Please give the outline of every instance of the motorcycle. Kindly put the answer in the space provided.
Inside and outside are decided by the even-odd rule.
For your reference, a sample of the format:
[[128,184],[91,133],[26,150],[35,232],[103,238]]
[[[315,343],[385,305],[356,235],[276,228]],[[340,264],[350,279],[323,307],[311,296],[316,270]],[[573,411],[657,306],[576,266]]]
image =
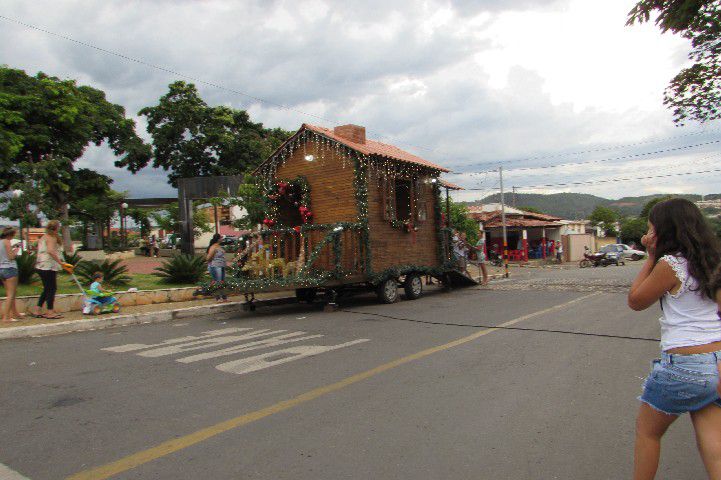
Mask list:
[[579,268],[596,267],[600,266],[605,267],[613,264],[617,266],[621,265],[625,265],[625,261],[619,258],[620,254],[614,254],[602,253],[584,253],[584,258],[579,263]]
[[488,255],[488,260],[491,265],[498,267],[502,267],[503,265],[503,261],[502,256],[497,253],[493,251],[490,251]]

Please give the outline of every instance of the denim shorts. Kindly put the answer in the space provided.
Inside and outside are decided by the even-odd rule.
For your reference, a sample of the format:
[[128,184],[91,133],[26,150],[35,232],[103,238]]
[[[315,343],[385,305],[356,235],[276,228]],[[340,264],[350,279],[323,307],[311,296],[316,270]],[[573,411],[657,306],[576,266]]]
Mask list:
[[652,361],[652,371],[644,382],[643,393],[638,399],[657,410],[667,414],[678,415],[699,410],[713,403],[721,408],[721,400],[716,389],[719,382],[719,376],[717,362],[721,362],[721,351],[717,352],[687,355],[662,353],[662,358]]
[[5,280],[18,276],[18,269],[14,267],[9,267],[7,268],[0,268],[0,279]]
[[210,266],[209,265],[208,270],[213,281],[215,281],[219,282],[224,280],[225,278],[225,267],[220,267]]

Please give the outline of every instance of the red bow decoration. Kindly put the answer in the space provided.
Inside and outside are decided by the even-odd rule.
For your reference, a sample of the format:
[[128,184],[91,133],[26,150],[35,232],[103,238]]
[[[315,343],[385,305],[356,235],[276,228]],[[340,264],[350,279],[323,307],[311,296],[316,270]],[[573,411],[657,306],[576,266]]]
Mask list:
[[301,226],[294,226],[293,228],[297,233],[301,233]]
[[265,218],[262,223],[268,227],[271,227],[275,225],[276,221],[268,218]]

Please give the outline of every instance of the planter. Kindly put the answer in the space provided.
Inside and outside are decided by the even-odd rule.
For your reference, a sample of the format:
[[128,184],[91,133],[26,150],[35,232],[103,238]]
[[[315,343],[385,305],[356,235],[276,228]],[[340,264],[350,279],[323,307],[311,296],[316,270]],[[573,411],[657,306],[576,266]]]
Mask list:
[[[130,306],[167,303],[189,301],[194,299],[193,293],[197,287],[183,287],[181,288],[172,288],[153,290],[142,290],[135,292],[117,292],[115,295],[121,306]],[[64,294],[56,295],[55,300],[55,310],[59,312],[78,311],[82,310],[84,296],[79,293],[77,294]],[[39,297],[39,295],[17,297],[16,301],[18,310],[22,312],[27,311],[29,306],[36,305]]]

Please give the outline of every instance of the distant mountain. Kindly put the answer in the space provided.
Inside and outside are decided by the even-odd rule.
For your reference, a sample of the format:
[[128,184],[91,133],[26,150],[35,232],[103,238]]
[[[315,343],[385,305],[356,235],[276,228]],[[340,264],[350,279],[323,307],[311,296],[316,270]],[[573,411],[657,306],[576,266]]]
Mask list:
[[[625,197],[615,200],[608,199],[588,194],[574,193],[542,194],[507,193],[505,197],[506,204],[519,207],[533,207],[544,213],[568,219],[579,219],[588,218],[595,207],[601,205],[614,209],[624,216],[638,215],[646,203],[655,198],[662,197],[669,194],[660,194],[632,197]],[[500,202],[500,194],[495,194],[486,197],[479,201],[467,202],[468,205],[476,205],[484,203],[493,203]],[[697,201],[701,199],[701,195],[673,195],[686,198],[692,201]],[[705,200],[721,199],[721,194],[712,194],[704,196]]]

